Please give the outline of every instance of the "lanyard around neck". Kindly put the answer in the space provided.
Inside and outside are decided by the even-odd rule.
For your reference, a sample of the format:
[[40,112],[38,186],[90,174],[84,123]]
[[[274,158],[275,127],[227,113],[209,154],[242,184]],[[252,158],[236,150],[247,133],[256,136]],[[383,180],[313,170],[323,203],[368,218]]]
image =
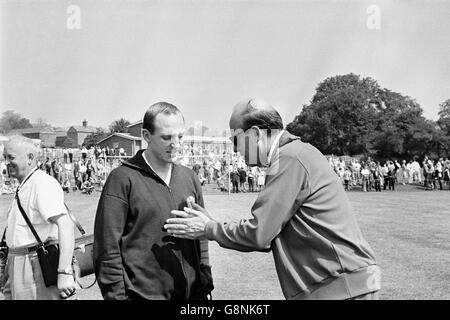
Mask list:
[[16,195],[18,195],[19,190],[28,180],[38,169],[37,167],[35,168],[34,168],[32,172],[30,172],[23,182],[20,184],[16,190]]

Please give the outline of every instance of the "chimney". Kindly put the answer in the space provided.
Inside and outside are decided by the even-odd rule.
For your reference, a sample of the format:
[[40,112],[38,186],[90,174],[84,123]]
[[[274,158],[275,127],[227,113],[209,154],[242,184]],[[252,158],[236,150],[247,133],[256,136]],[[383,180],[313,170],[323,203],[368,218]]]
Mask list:
[[82,125],[84,125],[82,126],[86,128],[88,123],[87,120],[83,120]]

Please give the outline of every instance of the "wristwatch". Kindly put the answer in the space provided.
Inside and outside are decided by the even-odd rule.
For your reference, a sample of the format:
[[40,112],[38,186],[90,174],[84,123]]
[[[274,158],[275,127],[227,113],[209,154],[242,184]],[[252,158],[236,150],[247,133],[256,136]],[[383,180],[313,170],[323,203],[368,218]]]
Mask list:
[[60,274],[74,275],[73,274],[73,269],[70,267],[63,269],[57,269],[57,273]]

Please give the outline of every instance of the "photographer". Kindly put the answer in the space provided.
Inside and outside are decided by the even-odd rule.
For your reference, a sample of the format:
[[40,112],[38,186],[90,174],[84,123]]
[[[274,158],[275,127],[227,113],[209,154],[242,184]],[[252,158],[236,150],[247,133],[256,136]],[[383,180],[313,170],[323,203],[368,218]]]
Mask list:
[[[74,228],[65,208],[63,191],[60,184],[52,177],[37,168],[36,163],[38,150],[31,140],[22,136],[13,136],[5,143],[4,154],[10,176],[17,179],[20,184],[16,191],[16,195],[10,207],[5,238],[8,249],[8,261],[6,267],[6,283],[2,289],[5,300],[51,300],[70,297],[75,291],[75,284],[71,265],[74,246]],[[19,201],[26,215],[41,239],[58,241],[60,250],[58,268],[57,285],[47,287],[44,282],[41,268],[37,254],[37,241],[30,228],[25,221],[19,208]]]

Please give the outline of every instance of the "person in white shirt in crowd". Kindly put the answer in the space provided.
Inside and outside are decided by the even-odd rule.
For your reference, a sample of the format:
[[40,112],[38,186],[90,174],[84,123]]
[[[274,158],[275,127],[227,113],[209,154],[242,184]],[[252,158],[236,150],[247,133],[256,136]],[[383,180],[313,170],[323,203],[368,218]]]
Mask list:
[[411,165],[412,170],[412,175],[413,183],[417,183],[421,184],[422,182],[421,168],[419,163],[415,158]]
[[410,160],[406,165],[406,169],[408,177],[408,183],[411,184],[413,183],[413,175],[412,160]]
[[81,151],[82,155],[82,160],[85,161],[86,161],[87,155],[88,155],[88,151],[84,145]]
[[363,191],[365,192],[370,191],[369,188],[369,177],[370,173],[369,169],[367,165],[366,164],[362,170],[361,169],[362,181]]

